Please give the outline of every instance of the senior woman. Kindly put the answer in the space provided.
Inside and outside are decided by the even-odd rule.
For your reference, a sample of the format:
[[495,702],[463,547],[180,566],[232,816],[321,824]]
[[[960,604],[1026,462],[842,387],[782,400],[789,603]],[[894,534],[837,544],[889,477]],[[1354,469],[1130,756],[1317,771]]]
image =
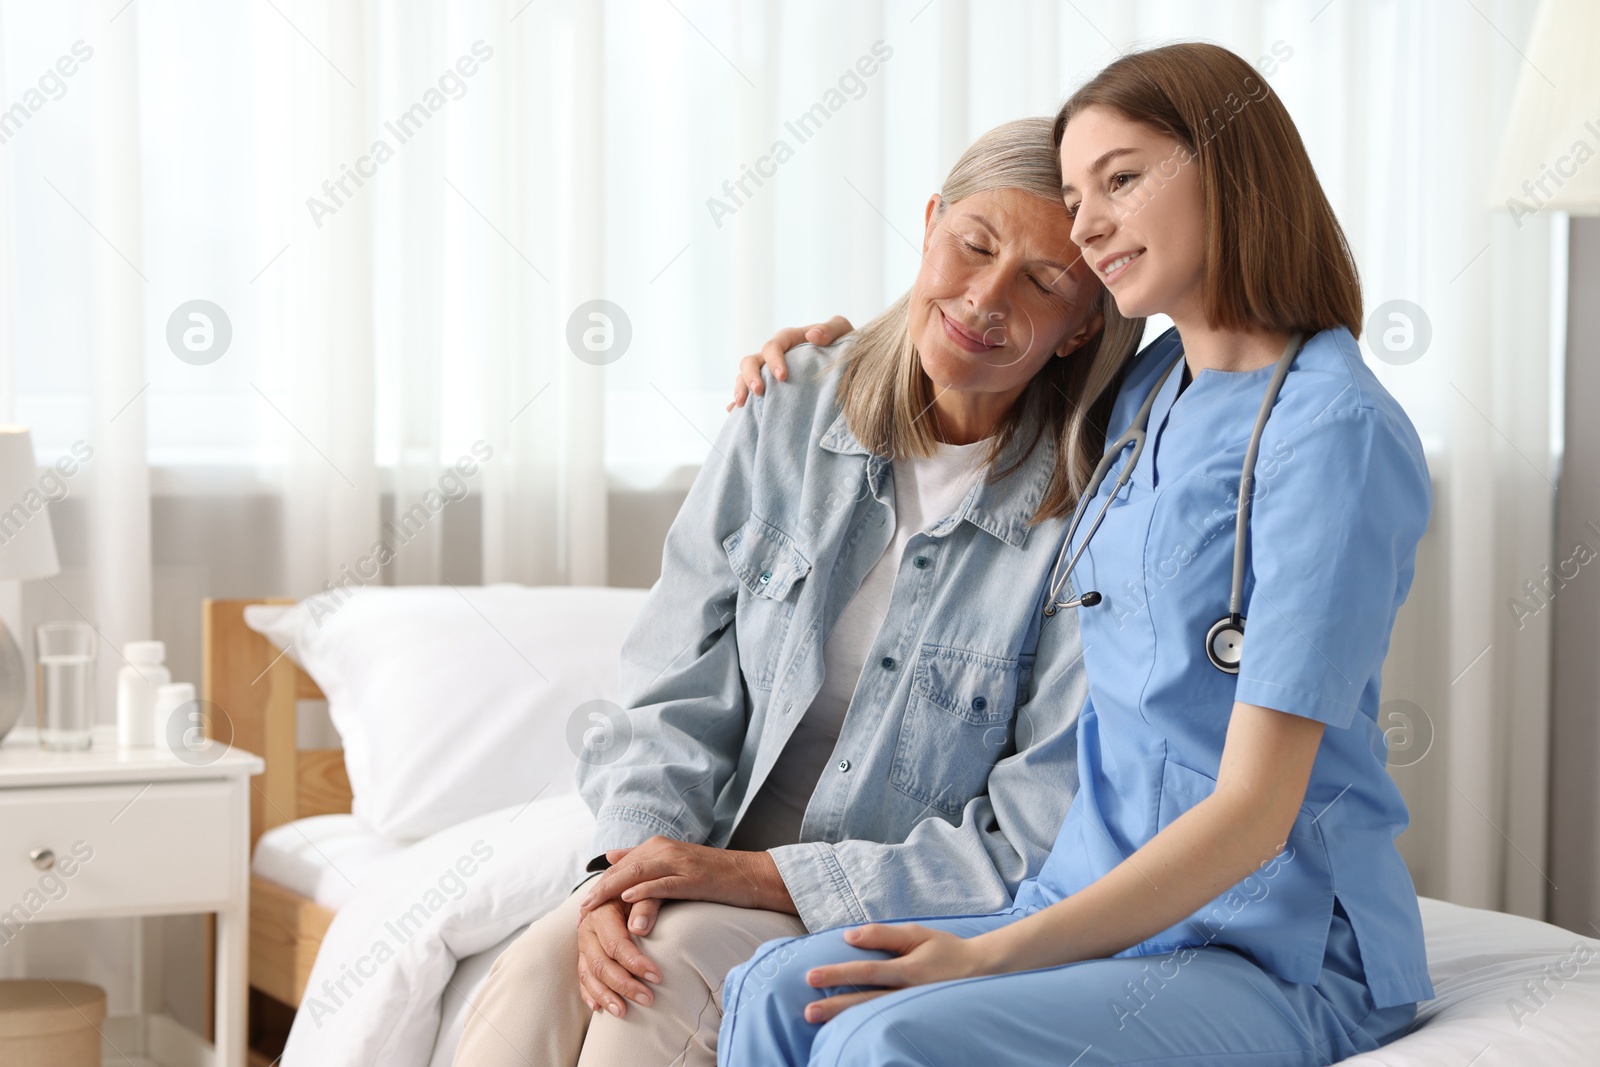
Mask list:
[[1017,884],[1038,872],[1075,789],[1075,721],[1085,693],[1075,618],[1042,618],[1039,597],[1069,516],[1100,452],[1109,402],[1143,324],[1119,318],[1072,246],[1049,119],[1012,121],[984,135],[963,155],[926,208],[922,266],[908,295],[845,343],[792,353],[790,387],[730,417],[667,537],[661,574],[622,650],[622,680],[631,738],[618,758],[581,764],[578,785],[597,817],[595,876],[500,955],[468,1023],[456,1065],[713,1064],[724,976],[769,939],[894,916],[959,914],[1008,906]]

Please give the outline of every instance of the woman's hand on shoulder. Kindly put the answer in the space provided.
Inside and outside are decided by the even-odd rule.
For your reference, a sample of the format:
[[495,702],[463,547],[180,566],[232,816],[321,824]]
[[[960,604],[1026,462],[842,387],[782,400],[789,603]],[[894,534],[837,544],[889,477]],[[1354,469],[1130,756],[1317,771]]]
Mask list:
[[743,406],[751,393],[762,394],[764,390],[761,374],[762,367],[770,369],[777,380],[785,380],[787,376],[786,351],[805,343],[826,347],[853,331],[853,325],[843,316],[835,316],[826,322],[804,327],[791,327],[780,329],[762,348],[759,354],[744,357],[740,362],[734,390],[734,399],[726,408],[729,412],[736,406]]

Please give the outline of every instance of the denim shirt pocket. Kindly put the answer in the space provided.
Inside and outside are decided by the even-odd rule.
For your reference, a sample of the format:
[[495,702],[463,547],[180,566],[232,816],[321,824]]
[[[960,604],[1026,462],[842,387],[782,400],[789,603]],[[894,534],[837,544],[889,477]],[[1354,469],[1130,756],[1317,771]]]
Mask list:
[[771,690],[780,657],[785,647],[785,638],[800,595],[798,590],[812,565],[788,534],[754,514],[722,542],[732,570],[740,583],[736,626],[740,663],[750,685],[760,690]]
[[1018,658],[1002,658],[928,643],[920,650],[901,724],[890,775],[890,783],[902,793],[948,816],[958,816],[972,798],[984,792],[992,766],[1013,749],[1013,721],[1023,667]]

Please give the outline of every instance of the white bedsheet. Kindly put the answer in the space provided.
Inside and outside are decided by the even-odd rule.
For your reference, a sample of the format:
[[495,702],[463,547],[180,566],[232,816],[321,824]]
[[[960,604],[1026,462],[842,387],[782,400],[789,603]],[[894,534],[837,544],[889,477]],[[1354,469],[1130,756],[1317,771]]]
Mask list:
[[[1430,973],[1437,997],[1422,1003],[1412,1032],[1374,1052],[1341,1061],[1355,1067],[1497,1067],[1593,1067],[1600,1062],[1600,942],[1552,925],[1520,917],[1421,898]],[[1543,987],[1530,990],[1524,984],[1544,979]]]
[[[493,959],[527,924],[556,905],[580,879],[594,823],[577,796],[561,796],[490,814],[419,842],[379,878],[366,880],[339,912],[325,939],[281,1067],[448,1067],[464,1021],[465,1006],[486,976]],[[1357,1067],[1591,1067],[1600,1062],[1600,941],[1532,920],[1423,899],[1422,912],[1437,997],[1422,1004],[1414,1031],[1372,1054],[1343,1061]]]
[[405,851],[407,846],[372,832],[351,814],[330,814],[295,820],[264,832],[258,841],[252,860],[252,873],[287,888],[330,910],[338,911],[351,897],[360,883]]

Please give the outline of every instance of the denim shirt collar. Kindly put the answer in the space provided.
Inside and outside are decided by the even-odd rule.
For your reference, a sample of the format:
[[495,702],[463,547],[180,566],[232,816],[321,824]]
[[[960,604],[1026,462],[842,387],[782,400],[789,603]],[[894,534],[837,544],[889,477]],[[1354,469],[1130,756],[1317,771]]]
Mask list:
[[[1055,468],[1056,440],[1050,433],[1043,433],[1033,450],[1016,470],[1003,479],[994,479],[994,467],[969,492],[955,513],[930,528],[928,532],[936,537],[948,534],[960,521],[967,521],[1014,547],[1023,547],[1031,528],[1028,521],[1036,510],[1048,487]],[[837,453],[868,456],[868,479],[875,487],[879,471],[890,463],[888,459],[873,454],[861,444],[850,428],[845,413],[841,411],[819,441],[821,447]],[[1033,423],[1029,422],[1021,426],[998,461],[997,468],[1002,470],[1014,462],[1033,434]]]

